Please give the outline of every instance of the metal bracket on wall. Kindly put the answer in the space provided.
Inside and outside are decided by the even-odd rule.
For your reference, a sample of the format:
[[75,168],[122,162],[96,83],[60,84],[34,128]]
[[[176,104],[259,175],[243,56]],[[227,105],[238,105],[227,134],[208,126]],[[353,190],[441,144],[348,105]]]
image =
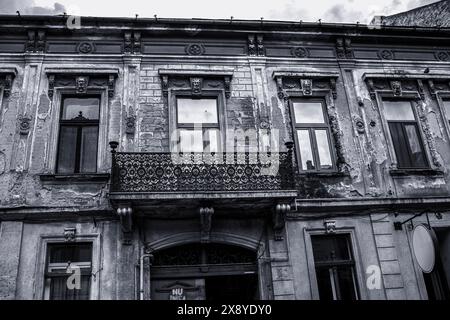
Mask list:
[[[429,215],[430,212],[428,211],[423,211],[423,212],[415,214],[414,216],[402,222],[398,221],[394,222],[394,229],[397,231],[403,230],[403,225],[409,222],[411,223],[411,226],[413,226],[413,222],[412,221],[416,218],[421,216],[424,214],[426,214],[428,228],[432,229],[431,228],[430,222],[428,214]],[[438,212],[436,212],[434,213],[437,219],[442,219],[442,214]],[[395,216],[398,216],[398,213],[396,213]]]

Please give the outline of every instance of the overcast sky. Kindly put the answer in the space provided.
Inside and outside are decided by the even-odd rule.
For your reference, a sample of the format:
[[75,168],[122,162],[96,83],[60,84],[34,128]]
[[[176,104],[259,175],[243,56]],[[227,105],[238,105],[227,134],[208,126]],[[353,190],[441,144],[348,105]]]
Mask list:
[[411,9],[419,6],[435,2],[435,0],[299,0],[157,0],[60,0],[56,2],[52,0],[0,0],[0,13],[9,13],[14,14],[18,10],[23,14],[58,14],[63,13],[86,16],[100,16],[133,17],[137,14],[141,17],[152,17],[156,13],[158,17],[173,18],[228,18],[233,15],[235,19],[259,19],[263,17],[267,20],[316,21],[321,18],[323,22],[345,22],[354,23],[358,20],[362,23],[368,23],[374,15],[388,15]]

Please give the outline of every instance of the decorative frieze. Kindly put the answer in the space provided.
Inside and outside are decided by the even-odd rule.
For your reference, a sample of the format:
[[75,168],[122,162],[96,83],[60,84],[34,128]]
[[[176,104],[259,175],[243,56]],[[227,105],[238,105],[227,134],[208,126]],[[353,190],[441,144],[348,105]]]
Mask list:
[[78,52],[83,54],[87,54],[92,53],[95,51],[95,47],[93,43],[89,42],[82,42],[78,44],[77,49]]
[[185,47],[185,52],[189,55],[196,56],[203,55],[205,51],[204,45],[196,43],[194,44],[190,44]]
[[378,57],[383,60],[393,60],[394,58],[394,54],[392,50],[384,49],[379,51],[378,52]]

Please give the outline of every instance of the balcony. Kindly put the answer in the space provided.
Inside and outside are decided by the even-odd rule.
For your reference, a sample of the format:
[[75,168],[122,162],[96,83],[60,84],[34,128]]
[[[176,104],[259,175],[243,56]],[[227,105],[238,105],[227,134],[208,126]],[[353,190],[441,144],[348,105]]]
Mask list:
[[110,200],[115,201],[126,201],[177,200],[196,199],[201,200],[222,199],[281,198],[296,197],[293,167],[293,158],[292,144],[287,144],[288,152],[270,153],[220,153],[214,154],[196,153],[188,154],[115,152],[117,144],[112,143],[112,167],[110,191]]

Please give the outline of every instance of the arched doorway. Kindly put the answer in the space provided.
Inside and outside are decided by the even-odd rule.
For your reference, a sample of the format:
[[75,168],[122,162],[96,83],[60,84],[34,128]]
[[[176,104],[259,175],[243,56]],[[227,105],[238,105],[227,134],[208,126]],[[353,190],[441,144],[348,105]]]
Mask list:
[[151,298],[157,300],[207,300],[212,301],[223,300],[228,298],[250,300],[257,300],[260,296],[258,289],[258,269],[256,252],[239,246],[214,243],[207,244],[191,243],[157,251],[153,253],[154,257],[151,268]]

